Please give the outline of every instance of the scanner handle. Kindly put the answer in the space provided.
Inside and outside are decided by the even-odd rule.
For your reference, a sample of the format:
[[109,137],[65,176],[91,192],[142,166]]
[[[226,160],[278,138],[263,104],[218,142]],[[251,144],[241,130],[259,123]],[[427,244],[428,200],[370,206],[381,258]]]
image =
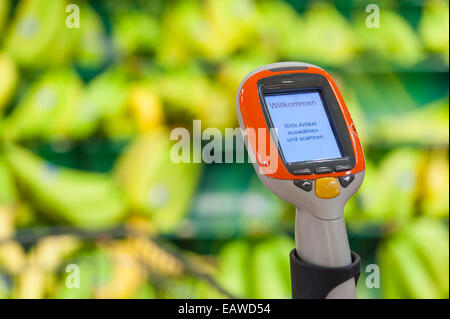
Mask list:
[[[339,218],[330,220],[320,219],[306,209],[296,207],[295,239],[297,255],[303,260],[312,264],[327,267],[340,267],[350,265],[352,261],[343,212],[338,213]],[[351,278],[331,290],[326,297],[326,299],[356,299],[356,294],[355,279]]]

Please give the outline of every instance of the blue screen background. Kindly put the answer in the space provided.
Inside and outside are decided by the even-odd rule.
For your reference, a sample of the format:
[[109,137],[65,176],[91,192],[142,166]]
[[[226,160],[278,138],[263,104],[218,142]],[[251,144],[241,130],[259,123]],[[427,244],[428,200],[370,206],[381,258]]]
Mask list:
[[284,94],[276,95],[266,95],[265,99],[268,111],[272,120],[273,125],[277,130],[278,141],[284,155],[285,160],[290,163],[303,161],[340,158],[342,155],[328,118],[319,92],[309,92],[305,93]]

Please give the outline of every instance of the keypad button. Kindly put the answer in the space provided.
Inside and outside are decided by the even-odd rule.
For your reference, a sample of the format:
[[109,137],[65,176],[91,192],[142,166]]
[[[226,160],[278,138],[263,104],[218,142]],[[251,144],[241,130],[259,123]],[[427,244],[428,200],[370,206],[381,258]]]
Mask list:
[[343,187],[345,188],[346,187],[353,181],[355,177],[353,176],[355,175],[345,175],[340,177],[339,176],[339,181],[342,186]]
[[351,170],[349,169],[353,168],[349,165],[336,165],[335,167],[335,171],[338,172]]
[[313,184],[312,180],[294,180],[294,184],[298,187],[308,192],[312,190],[312,184]]
[[316,168],[315,169],[315,173],[318,174],[322,174],[334,172],[333,171],[330,167],[318,167]]
[[339,185],[336,179],[332,177],[327,177],[323,178],[320,178],[316,180],[315,185],[315,192],[316,196],[320,198],[327,199],[333,198],[339,195],[340,191]]
[[297,169],[299,170],[294,170],[294,174],[299,175],[311,175],[312,173],[313,172],[309,169]]

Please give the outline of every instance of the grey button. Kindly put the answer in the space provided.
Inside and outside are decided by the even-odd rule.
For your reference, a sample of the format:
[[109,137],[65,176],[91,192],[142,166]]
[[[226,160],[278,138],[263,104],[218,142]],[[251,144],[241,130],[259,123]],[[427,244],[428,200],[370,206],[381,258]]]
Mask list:
[[312,181],[310,180],[294,180],[294,184],[298,187],[308,192],[312,190]]
[[337,172],[350,170],[353,167],[349,165],[336,165],[335,167],[335,171]]
[[315,169],[315,173],[318,174],[330,173],[334,171],[329,167],[318,167],[316,168]]
[[344,175],[346,176],[342,176],[338,178],[340,183],[344,188],[348,186],[354,179],[354,175]]
[[308,175],[312,174],[312,171],[309,169],[297,169],[299,170],[294,170],[294,174],[299,175]]

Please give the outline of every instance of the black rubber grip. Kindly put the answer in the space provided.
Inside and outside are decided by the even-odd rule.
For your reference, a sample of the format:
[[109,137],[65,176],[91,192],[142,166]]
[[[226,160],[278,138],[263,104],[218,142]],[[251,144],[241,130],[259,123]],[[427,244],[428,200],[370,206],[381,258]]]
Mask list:
[[292,298],[295,299],[324,299],[332,289],[344,282],[352,278],[355,278],[355,283],[357,283],[360,273],[360,256],[354,252],[351,252],[352,262],[350,265],[339,267],[325,267],[311,264],[300,259],[296,253],[296,249],[293,249],[290,253],[291,276]]

